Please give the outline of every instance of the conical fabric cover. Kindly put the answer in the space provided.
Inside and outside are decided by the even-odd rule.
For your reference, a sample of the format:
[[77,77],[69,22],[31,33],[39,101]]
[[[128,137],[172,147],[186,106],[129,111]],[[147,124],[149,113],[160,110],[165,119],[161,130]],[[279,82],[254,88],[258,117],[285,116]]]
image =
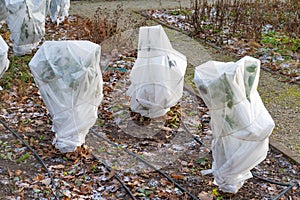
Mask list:
[[177,103],[182,96],[183,91],[184,77],[187,64],[186,57],[172,48],[172,46],[166,34],[161,26],[141,27],[139,32],[138,53],[137,59],[130,74],[130,78],[131,84],[126,94],[131,97],[130,105],[132,110],[139,113],[144,116],[154,118],[162,116],[173,106]]
[[45,22],[46,2],[39,0],[6,0],[7,14],[7,23],[9,27],[11,34],[11,39],[14,43],[13,50],[15,55],[23,55],[31,53],[31,50],[37,46],[41,40],[45,33]]
[[7,14],[6,15],[6,11],[5,0],[0,0],[0,29],[3,23],[5,23]]
[[50,13],[50,17],[52,21],[53,22],[57,22],[57,24],[62,23],[60,22],[64,21],[65,17],[67,17],[69,16],[70,0],[50,0],[50,5],[49,9]]
[[257,90],[259,80],[260,66],[260,60],[247,56],[236,62],[229,62],[227,63],[214,61],[210,61],[199,66],[195,70],[195,76],[194,81],[199,89],[200,95],[210,110],[211,118],[211,126],[213,135],[212,148],[213,160],[212,171],[214,175],[214,181],[224,192],[236,193],[243,184],[245,180],[252,177],[250,170],[266,158],[268,147],[268,138],[272,131],[275,125],[273,120],[263,104]]
[[46,41],[41,47],[30,62],[29,65],[35,80],[44,101],[53,119],[53,130],[56,134],[54,142],[55,146],[62,152],[71,152],[84,143],[86,135],[91,127],[95,122],[97,118],[97,109],[103,97],[102,91],[103,83],[99,64],[101,51],[100,46],[88,41]]
[[1,36],[0,37],[0,79],[2,76],[8,68],[9,67],[8,52],[8,46]]

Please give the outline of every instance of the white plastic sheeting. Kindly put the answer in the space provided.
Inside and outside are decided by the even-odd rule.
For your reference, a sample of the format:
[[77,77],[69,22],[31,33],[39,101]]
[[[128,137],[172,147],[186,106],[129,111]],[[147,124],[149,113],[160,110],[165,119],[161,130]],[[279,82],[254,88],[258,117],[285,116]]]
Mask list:
[[3,23],[5,23],[6,19],[6,14],[7,16],[6,11],[5,0],[0,0],[0,29]]
[[11,34],[11,39],[14,43],[13,50],[15,55],[24,55],[30,53],[32,49],[36,47],[41,40],[45,33],[45,17],[46,7],[45,1],[37,0],[6,0],[7,14],[7,23],[9,27]]
[[64,21],[65,17],[67,17],[69,16],[70,0],[49,0],[50,2],[49,13],[50,11],[50,17],[52,21],[52,22],[56,22],[58,24]]
[[8,55],[8,46],[1,36],[0,37],[0,79],[4,73],[8,68],[9,64]]
[[84,143],[86,135],[91,127],[95,122],[97,118],[97,107],[99,106],[103,96],[102,91],[103,83],[99,64],[101,51],[100,46],[88,41],[48,41],[43,44],[29,63],[30,68],[34,76],[35,81],[38,86],[43,99],[53,119],[53,125],[52,130],[56,133],[56,137],[52,143],[62,152],[71,152]]
[[138,53],[137,59],[130,74],[130,78],[131,84],[126,94],[131,97],[130,105],[132,110],[139,113],[143,116],[154,118],[162,116],[173,106],[177,103],[182,96],[184,80],[184,76],[187,64],[186,57],[172,48],[172,46],[167,36],[162,27],[159,25],[157,26],[141,27],[139,32]]
[[273,120],[263,104],[257,90],[259,80],[260,66],[260,61],[254,58],[246,56],[237,62],[230,62],[226,63],[214,61],[210,61],[199,66],[195,70],[195,76],[194,80],[204,101],[210,110],[211,118],[211,126],[213,134],[212,148],[213,160],[212,171],[214,175],[214,181],[224,192],[236,193],[243,184],[245,180],[252,177],[250,170],[266,158],[268,147],[268,138],[272,131],[275,125]]

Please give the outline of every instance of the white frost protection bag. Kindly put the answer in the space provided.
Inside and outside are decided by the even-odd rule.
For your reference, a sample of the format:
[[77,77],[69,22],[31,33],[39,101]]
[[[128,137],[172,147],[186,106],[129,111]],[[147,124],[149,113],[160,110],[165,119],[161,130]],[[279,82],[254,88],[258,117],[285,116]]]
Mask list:
[[84,143],[85,139],[90,127],[94,124],[97,118],[97,109],[103,97],[102,90],[103,85],[99,62],[100,62],[100,46],[88,41],[46,41],[37,52],[30,62],[29,65],[34,77],[35,81],[38,86],[43,99],[53,119],[53,130],[56,134],[53,144],[62,152],[71,152]]
[[173,106],[177,103],[182,96],[185,72],[187,65],[186,57],[172,48],[172,46],[167,36],[162,27],[159,24],[158,26],[140,27],[138,47],[138,56],[130,75],[131,84],[126,94],[131,97],[130,105],[132,111],[137,112],[146,117],[155,118],[162,116]]
[[5,23],[7,14],[6,11],[5,0],[0,0],[0,28],[1,28],[3,23]]
[[64,22],[65,17],[67,17],[69,16],[70,0],[50,0],[50,5],[49,9],[50,13],[50,17],[52,21],[53,22],[57,22],[55,23],[60,24],[63,20]]
[[0,79],[4,73],[8,68],[9,67],[8,52],[8,46],[1,36],[0,37]]
[[230,62],[226,63],[214,61],[210,61],[199,66],[195,70],[195,76],[194,80],[204,101],[210,110],[211,118],[211,126],[213,135],[212,148],[213,160],[212,171],[214,175],[214,182],[225,192],[236,193],[242,186],[245,180],[252,177],[250,170],[266,158],[269,141],[268,139],[275,125],[272,118],[264,106],[257,91],[260,69],[260,61],[254,58],[246,56],[237,62]]
[[7,14],[7,23],[9,27],[11,34],[11,39],[14,43],[13,50],[15,55],[24,55],[30,53],[32,49],[38,45],[45,33],[45,17],[46,7],[45,1],[37,0],[6,0]]

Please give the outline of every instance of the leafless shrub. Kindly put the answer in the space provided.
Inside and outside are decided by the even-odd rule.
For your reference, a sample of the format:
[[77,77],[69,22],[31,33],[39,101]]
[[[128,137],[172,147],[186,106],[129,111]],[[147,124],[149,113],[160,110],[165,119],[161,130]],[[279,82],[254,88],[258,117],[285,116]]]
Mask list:
[[191,11],[187,17],[187,19],[192,25],[194,34],[205,33],[209,31],[213,34],[222,34],[225,30],[228,37],[234,36],[259,41],[262,36],[264,26],[269,25],[276,31],[282,31],[290,37],[295,38],[300,36],[300,0],[288,0],[284,1],[276,0],[214,0],[212,4],[208,4],[207,0],[191,0]]
[[119,4],[114,12],[111,12],[106,9],[104,9],[100,7],[98,7],[94,15],[94,19],[92,21],[91,26],[90,39],[94,42],[99,44],[106,39],[114,35],[118,32],[119,32],[118,27],[118,22],[120,17],[120,13],[122,13],[123,9],[121,5]]
[[110,10],[100,7],[97,9],[93,19],[90,23],[90,40],[96,43],[101,45],[103,58],[101,60],[108,62],[117,57],[121,54],[135,50],[137,45],[136,46],[137,35],[138,33],[136,29],[141,26],[145,25],[145,18],[140,19],[134,16],[133,16],[132,12],[123,9],[123,5],[119,3],[114,11]]

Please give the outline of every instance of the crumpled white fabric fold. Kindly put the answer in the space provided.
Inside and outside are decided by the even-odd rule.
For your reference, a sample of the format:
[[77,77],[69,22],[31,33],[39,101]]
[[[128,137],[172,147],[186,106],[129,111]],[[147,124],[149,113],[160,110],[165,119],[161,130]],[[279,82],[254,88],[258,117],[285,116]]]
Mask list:
[[167,36],[162,27],[159,25],[157,26],[141,27],[139,32],[138,53],[137,59],[130,74],[130,78],[131,84],[126,94],[131,97],[130,105],[132,110],[139,113],[143,116],[154,118],[162,116],[173,106],[177,103],[182,96],[184,80],[184,76],[187,64],[186,57],[172,48],[172,46]]
[[45,34],[45,19],[46,5],[45,1],[35,0],[6,0],[7,16],[7,23],[9,27],[11,33],[10,37],[13,42],[13,50],[15,55],[23,55],[31,53],[32,49],[38,45],[42,38]]
[[2,77],[5,72],[8,68],[9,67],[8,52],[8,46],[1,36],[0,37],[0,78]]
[[211,126],[213,135],[212,148],[213,159],[212,172],[214,175],[214,181],[224,192],[236,193],[244,183],[244,181],[252,177],[250,170],[266,158],[268,147],[269,136],[275,125],[272,118],[264,106],[257,90],[259,80],[260,66],[260,60],[247,56],[235,63],[233,62],[223,63],[225,62],[210,61],[199,66],[195,70],[195,76],[194,80],[201,96],[208,107],[211,115]]
[[5,23],[7,15],[6,11],[5,0],[0,0],[0,28],[1,28],[3,23]]
[[50,19],[51,17],[52,22],[57,22],[55,23],[59,24],[64,21],[65,18],[69,16],[70,2],[70,0],[50,0],[49,10],[50,14]]
[[53,119],[53,123],[52,130],[57,134],[53,142],[58,149],[62,152],[71,152],[84,143],[86,135],[91,127],[95,122],[97,118],[97,109],[103,97],[102,90],[103,85],[102,76],[100,69],[100,55],[101,51],[100,46],[88,41],[46,41],[40,48],[32,59],[29,64],[31,70],[42,97]]

